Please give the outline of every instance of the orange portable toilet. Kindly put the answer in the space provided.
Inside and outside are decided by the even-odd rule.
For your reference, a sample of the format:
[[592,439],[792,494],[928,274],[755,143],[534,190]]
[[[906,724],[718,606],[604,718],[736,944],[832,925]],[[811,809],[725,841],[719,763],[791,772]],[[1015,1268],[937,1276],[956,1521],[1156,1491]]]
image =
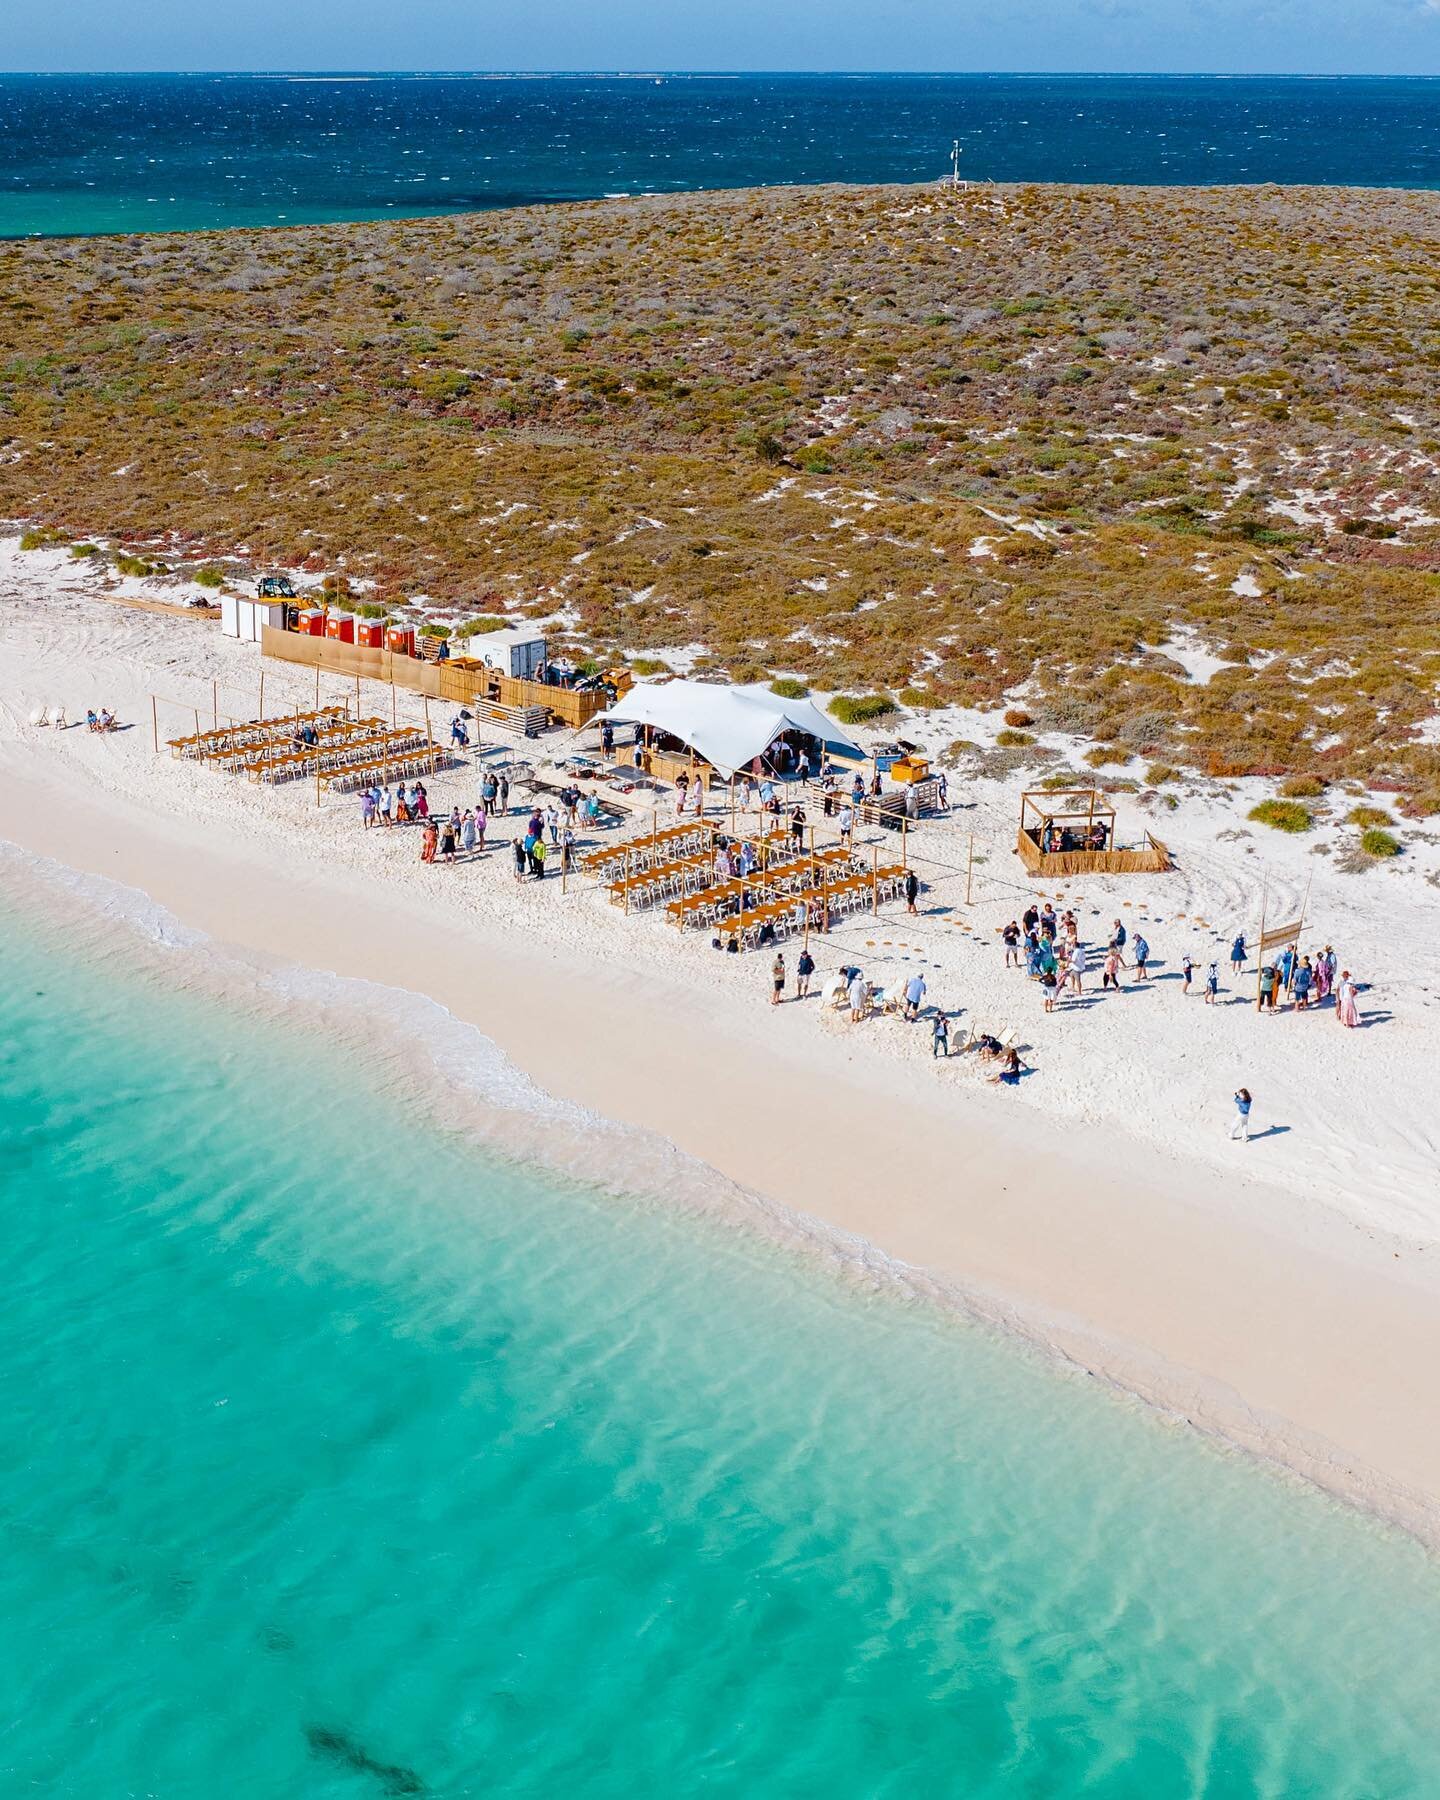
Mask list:
[[386,631],[385,638],[386,646],[392,654],[415,656],[415,630],[413,626],[391,626]]
[[384,637],[384,627],[380,622],[368,620],[357,620],[355,627],[355,642],[361,647],[379,649],[383,647]]
[[340,613],[331,613],[328,618],[326,626],[326,635],[328,639],[350,644],[355,642],[355,621],[352,615]]

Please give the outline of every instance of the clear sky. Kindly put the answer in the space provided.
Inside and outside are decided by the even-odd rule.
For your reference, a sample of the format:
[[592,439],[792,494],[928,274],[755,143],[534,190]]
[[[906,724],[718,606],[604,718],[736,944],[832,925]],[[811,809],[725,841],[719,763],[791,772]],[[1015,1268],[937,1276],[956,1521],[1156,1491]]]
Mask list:
[[1440,0],[783,0],[405,0],[247,0],[237,5],[196,4],[196,0],[12,0],[0,45],[0,65],[9,70],[414,70],[788,70],[1266,72],[1440,74]]

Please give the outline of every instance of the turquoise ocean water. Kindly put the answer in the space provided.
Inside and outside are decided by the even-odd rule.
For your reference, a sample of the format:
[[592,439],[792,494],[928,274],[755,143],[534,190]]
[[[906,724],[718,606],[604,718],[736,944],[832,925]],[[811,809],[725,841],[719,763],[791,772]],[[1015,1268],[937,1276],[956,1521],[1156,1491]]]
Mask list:
[[433,1121],[421,1081],[399,1086],[353,1048],[225,1006],[180,976],[203,949],[168,952],[175,980],[128,968],[122,938],[76,936],[8,901],[0,913],[6,980],[0,991],[0,1362],[7,1396],[0,1453],[0,1793],[63,1797],[678,1796],[1400,1797],[1440,1794],[1440,1576],[1420,1550],[965,1323],[871,1292],[691,1212],[568,1184]]
[[628,193],[824,182],[920,182],[944,176],[957,140],[966,174],[980,180],[1166,184],[1270,182],[1440,187],[1440,80],[1413,77],[1287,78],[1090,75],[670,75],[641,78],[497,76],[458,73],[327,77],[315,74],[0,75],[0,235],[178,230],[434,214]]

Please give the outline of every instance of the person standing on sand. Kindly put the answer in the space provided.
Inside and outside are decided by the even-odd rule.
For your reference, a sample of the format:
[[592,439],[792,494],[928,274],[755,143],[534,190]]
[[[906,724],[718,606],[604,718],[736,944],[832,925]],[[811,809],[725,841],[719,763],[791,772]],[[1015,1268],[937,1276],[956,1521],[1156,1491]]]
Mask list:
[[1102,990],[1113,988],[1117,992],[1121,991],[1120,970],[1127,967],[1119,946],[1112,942],[1103,967]]
[[947,1016],[943,1009],[937,1009],[932,1028],[932,1060],[942,1056],[948,1059],[949,1052],[948,1023]]
[[1339,984],[1337,989],[1336,1016],[1342,1025],[1351,1028],[1358,1027],[1360,1023],[1360,1016],[1358,1012],[1358,986],[1348,970],[1341,972]]
[[858,1023],[864,1019],[866,1007],[866,986],[858,969],[853,974],[849,983],[848,994],[851,1023]]
[[427,821],[425,825],[422,840],[421,861],[429,864],[434,862],[438,840],[438,829],[433,821]]
[[518,836],[511,840],[514,865],[515,878],[520,881],[525,877],[527,870],[527,854],[524,841]]
[[1122,951],[1127,941],[1127,931],[1121,920],[1117,918],[1114,923],[1110,944],[1110,948],[1117,951]]
[[841,844],[851,847],[854,822],[854,813],[852,808],[848,805],[841,810],[838,820],[838,826]]
[[1188,996],[1191,990],[1191,986],[1194,970],[1194,965],[1192,957],[1187,951],[1182,958],[1182,973],[1183,977],[1182,990],[1182,995]]
[[1310,993],[1313,984],[1314,974],[1309,956],[1303,958],[1294,973],[1293,988],[1296,1012],[1308,1010]]
[[1067,977],[1070,990],[1074,995],[1079,996],[1083,993],[1083,978],[1086,966],[1086,954],[1084,946],[1077,939],[1072,944],[1067,971]]
[[1137,935],[1133,948],[1137,980],[1142,981],[1148,980],[1147,968],[1149,953],[1149,946],[1143,935]]
[[777,953],[776,957],[772,966],[772,991],[771,1002],[772,1006],[779,1005],[783,999],[784,989],[786,982],[786,968],[783,953]]
[[1244,933],[1239,933],[1234,939],[1231,947],[1230,958],[1232,969],[1232,977],[1237,979],[1245,963],[1247,955],[1246,943]]
[[1043,994],[1043,1010],[1047,1013],[1055,1012],[1059,983],[1058,971],[1053,964],[1040,975]]
[[[457,846],[456,839],[456,828],[453,820],[447,820],[439,836],[440,853],[446,863],[453,866],[455,862]],[[427,826],[427,830],[435,829],[433,821]]]
[[1280,980],[1279,972],[1272,964],[1264,964],[1259,973],[1257,992],[1257,1011],[1263,1012],[1267,1010],[1274,1013]]
[[1216,1004],[1219,990],[1218,971],[1218,963],[1213,961],[1208,965],[1205,989],[1205,1003],[1209,1005]]
[[916,903],[920,887],[919,879],[914,870],[910,869],[905,876],[904,890],[907,906],[907,913],[913,915],[917,914],[917,907]]
[[904,991],[904,1017],[911,1022],[917,1020],[927,989],[927,985],[922,974],[916,972],[907,981]]
[[810,979],[816,967],[808,949],[802,948],[797,963],[796,986],[796,999],[803,999],[808,996]]
[[1002,938],[1005,948],[1005,968],[1013,966],[1017,968],[1021,967],[1020,950],[1020,929],[1018,923],[1013,920],[1003,929]]
[[498,809],[503,816],[509,813],[509,804],[510,784],[507,776],[503,773],[498,778],[497,791]]
[[367,830],[373,827],[375,823],[377,806],[375,793],[373,788],[367,788],[361,795],[362,826]]
[[1241,1087],[1235,1092],[1234,1101],[1236,1109],[1236,1117],[1229,1135],[1231,1140],[1249,1141],[1249,1120],[1252,1103],[1252,1098],[1248,1088]]

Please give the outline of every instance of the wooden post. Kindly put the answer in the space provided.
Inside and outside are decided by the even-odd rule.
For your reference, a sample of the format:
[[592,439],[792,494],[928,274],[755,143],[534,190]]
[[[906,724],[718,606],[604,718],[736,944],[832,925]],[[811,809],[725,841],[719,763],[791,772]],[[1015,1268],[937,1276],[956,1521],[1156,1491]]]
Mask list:
[[878,846],[872,848],[872,915],[878,918]]
[[355,678],[355,715],[357,723],[361,715],[361,683],[358,669]]
[[392,699],[392,730],[397,729],[397,708],[395,684],[392,677],[391,683]]
[[212,728],[218,729],[218,680],[212,679]]
[[969,835],[967,859],[967,878],[966,901],[967,906],[971,905],[972,891],[973,849],[973,831]]
[[265,672],[262,660],[259,678],[259,717],[263,722],[264,716],[264,694]]
[[623,896],[624,912],[628,917],[629,905],[630,867],[630,858],[631,852],[629,844],[625,847],[624,870],[624,892]]
[[907,846],[908,826],[908,817],[902,813],[902,866],[908,867],[908,850]]
[[194,709],[195,733],[198,739],[201,731],[198,708]]
[[658,836],[658,806],[652,808],[652,855],[653,855]]
[[315,709],[318,713],[320,702],[320,662],[317,660],[315,672]]
[[158,707],[156,697],[152,692],[152,727],[154,746],[154,753],[158,755]]
[[317,808],[321,806],[321,783],[320,760],[317,754],[316,778],[316,800]]

